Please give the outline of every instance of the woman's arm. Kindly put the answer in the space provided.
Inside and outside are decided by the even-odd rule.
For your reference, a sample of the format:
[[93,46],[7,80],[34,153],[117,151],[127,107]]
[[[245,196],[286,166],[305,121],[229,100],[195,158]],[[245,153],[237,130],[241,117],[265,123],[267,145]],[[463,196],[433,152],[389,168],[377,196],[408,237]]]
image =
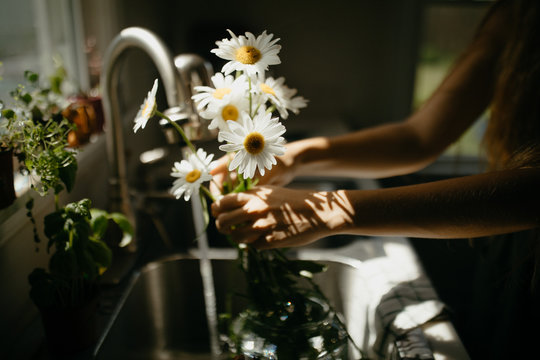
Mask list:
[[506,17],[504,9],[499,8],[494,11],[479,31],[477,35],[439,87],[421,108],[404,121],[361,130],[350,134],[331,138],[322,137],[303,140],[288,144],[286,154],[278,159],[278,166],[260,181],[261,184],[284,185],[297,175],[324,175],[331,173],[337,176],[366,177],[375,178],[399,175],[416,171],[430,164],[474,122],[488,106],[492,97],[496,76],[496,64],[504,42]]
[[270,187],[260,187],[248,192],[227,196],[213,204],[212,209],[219,230],[232,236],[234,241],[250,243],[259,248],[300,246],[330,235],[341,234],[354,234],[380,236],[398,236],[436,238],[464,238],[493,235],[533,228],[540,224],[540,169],[531,168],[502,171],[410,186],[365,191],[359,190],[342,190],[331,192],[318,192]]

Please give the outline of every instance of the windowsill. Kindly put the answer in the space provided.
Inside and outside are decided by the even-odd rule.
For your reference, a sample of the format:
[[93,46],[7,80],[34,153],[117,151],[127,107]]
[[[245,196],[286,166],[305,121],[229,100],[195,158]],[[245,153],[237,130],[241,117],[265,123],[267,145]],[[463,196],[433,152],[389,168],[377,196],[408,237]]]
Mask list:
[[[32,191],[29,177],[15,171],[14,182],[16,197],[14,202],[7,208],[0,210],[0,247],[3,246],[4,241],[11,238],[15,233],[19,231],[21,227],[27,225],[29,220],[27,216],[26,204],[32,197],[34,200],[34,205],[33,212],[38,213],[47,208],[53,208],[54,200],[54,196],[50,194],[46,196],[39,196],[36,192]],[[98,149],[106,146],[106,142],[104,134],[100,134],[94,138],[89,144],[85,145],[77,155],[78,165],[78,177],[84,168],[85,163],[88,162],[92,154]]]

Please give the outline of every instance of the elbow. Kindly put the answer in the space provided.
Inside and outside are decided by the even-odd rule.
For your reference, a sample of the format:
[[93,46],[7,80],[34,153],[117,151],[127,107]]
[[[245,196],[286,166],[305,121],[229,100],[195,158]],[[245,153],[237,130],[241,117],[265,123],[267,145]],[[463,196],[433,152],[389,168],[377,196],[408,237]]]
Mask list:
[[402,160],[401,168],[401,172],[405,174],[421,170],[436,161],[448,146],[438,139],[436,139],[423,135],[421,131],[418,131],[416,127],[406,122],[404,123],[403,134],[408,134],[402,137],[403,141],[401,145],[402,152],[400,156]]

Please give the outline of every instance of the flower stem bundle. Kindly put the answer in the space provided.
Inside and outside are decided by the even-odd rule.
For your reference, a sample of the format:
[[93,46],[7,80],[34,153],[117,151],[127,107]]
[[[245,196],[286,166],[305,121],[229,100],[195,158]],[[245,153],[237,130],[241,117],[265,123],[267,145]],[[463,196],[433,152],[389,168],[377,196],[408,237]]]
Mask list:
[[[265,77],[268,66],[281,63],[278,54],[281,48],[271,34],[264,32],[256,37],[248,31],[245,35],[237,36],[229,30],[230,38],[216,42],[217,48],[211,51],[228,62],[211,79],[213,86],[195,86],[196,93],[192,98],[201,117],[210,120],[209,129],[218,129],[219,149],[227,153],[229,159],[227,180],[220,187],[221,195],[248,191],[257,184],[257,175],[262,176],[277,163],[276,157],[285,153],[285,127],[279,120],[288,118],[290,112],[297,114],[299,110],[307,105],[307,100],[300,96],[296,96],[296,90],[286,86],[284,78]],[[313,262],[289,259],[283,250],[258,250],[248,245],[231,242],[231,246],[237,247],[239,265],[247,281],[247,296],[250,302],[248,313],[262,315],[261,321],[267,321],[287,327],[298,326],[315,319],[319,303],[326,309],[325,316],[332,309],[323,293],[312,279],[313,274],[324,271],[326,266]],[[158,84],[157,79],[135,118],[134,131],[144,128],[151,117],[158,116],[166,120],[177,130],[191,152],[183,160],[174,163],[171,174],[175,179],[170,191],[177,199],[183,197],[187,202],[195,193],[204,202],[206,197],[212,202],[217,199],[206,186],[212,179],[211,171],[217,165],[213,155],[195,147],[187,137],[182,127],[157,110],[155,98]],[[328,337],[326,347],[342,348],[349,338],[344,326],[337,316],[332,315],[332,320],[336,325],[323,334]],[[229,320],[231,346],[233,352],[242,353],[241,337],[234,328],[239,326],[230,315],[222,317]],[[312,347],[307,333],[302,341],[306,348]]]

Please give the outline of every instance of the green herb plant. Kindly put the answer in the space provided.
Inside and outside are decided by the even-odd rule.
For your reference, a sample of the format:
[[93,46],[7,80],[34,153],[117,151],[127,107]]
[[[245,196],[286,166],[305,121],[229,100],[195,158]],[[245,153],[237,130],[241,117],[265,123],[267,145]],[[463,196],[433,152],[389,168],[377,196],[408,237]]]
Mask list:
[[54,247],[55,251],[50,259],[48,272],[42,268],[36,268],[29,276],[29,281],[31,285],[30,297],[39,308],[57,307],[75,307],[82,304],[97,293],[97,286],[99,277],[111,263],[112,253],[104,240],[108,226],[112,221],[123,231],[124,241],[129,241],[133,233],[133,229],[125,216],[118,213],[108,213],[102,210],[90,208],[91,202],[88,198],[71,203],[47,215],[44,220],[44,232],[49,241],[47,245],[48,250]]
[[[78,306],[96,294],[99,277],[111,263],[112,253],[103,238],[113,232],[107,230],[112,224],[123,238],[120,243],[127,244],[133,235],[133,228],[124,215],[91,208],[91,200],[85,199],[60,206],[59,195],[64,190],[70,192],[75,184],[77,168],[77,149],[68,148],[68,133],[76,128],[62,115],[62,111],[70,104],[60,90],[66,73],[60,68],[50,77],[47,85],[41,82],[38,73],[28,71],[24,73],[25,83],[11,92],[12,103],[9,108],[0,102],[1,115],[0,120],[0,148],[10,150],[19,159],[20,171],[29,177],[32,188],[41,196],[54,193],[54,211],[44,217],[44,233],[48,240],[47,251],[53,250],[47,269],[35,268],[29,276],[31,286],[30,297],[39,308],[53,307],[63,308]],[[40,241],[36,226],[36,220],[32,212],[34,200],[31,198],[26,204],[27,214],[34,228],[34,239],[37,245]]]
[[1,115],[0,120],[0,145],[3,149],[12,150],[14,154],[19,160],[20,170],[30,177],[32,187],[42,196],[52,191],[57,196],[64,188],[69,192],[73,188],[77,166],[75,157],[77,150],[68,148],[67,135],[75,127],[60,113],[67,103],[60,90],[64,75],[60,72],[50,78],[50,85],[42,85],[38,74],[27,70],[24,74],[26,83],[11,91],[12,102],[10,108],[5,108],[4,103],[0,102]]

